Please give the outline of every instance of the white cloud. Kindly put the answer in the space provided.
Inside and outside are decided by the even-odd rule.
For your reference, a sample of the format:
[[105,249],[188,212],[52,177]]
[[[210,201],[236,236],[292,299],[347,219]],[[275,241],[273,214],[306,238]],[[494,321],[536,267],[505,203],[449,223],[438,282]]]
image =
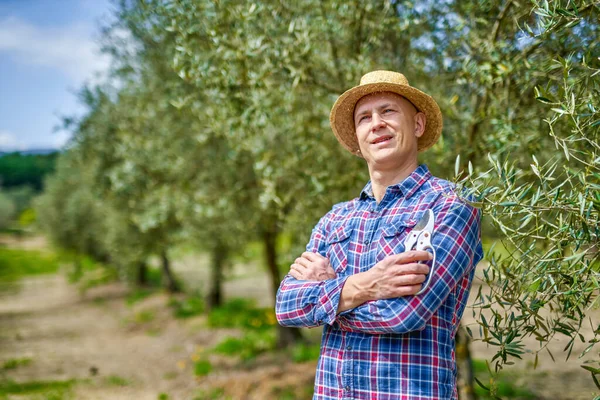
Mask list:
[[0,130],[0,151],[10,151],[25,150],[27,147],[23,142],[18,139],[16,135],[8,131]]
[[66,130],[61,130],[54,133],[50,146],[52,148],[62,148],[68,141],[71,137],[71,132],[65,131]]
[[93,79],[97,73],[105,72],[109,67],[110,57],[99,53],[99,46],[92,38],[94,30],[92,24],[82,23],[76,23],[58,28],[47,28],[39,27],[15,17],[8,17],[0,20],[0,53],[4,52],[9,54],[17,61],[21,63],[45,66],[58,69],[78,84],[87,79]]

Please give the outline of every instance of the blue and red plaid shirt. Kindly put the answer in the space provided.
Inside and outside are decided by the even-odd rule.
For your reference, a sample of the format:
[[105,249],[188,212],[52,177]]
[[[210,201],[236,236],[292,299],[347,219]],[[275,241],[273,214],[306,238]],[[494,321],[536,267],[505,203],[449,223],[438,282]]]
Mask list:
[[[456,399],[455,337],[467,300],[476,265],[483,255],[480,238],[480,214],[478,210],[460,200],[449,182],[432,176],[426,166],[421,165],[401,183],[388,187],[380,203],[373,198],[370,182],[365,186],[359,198],[335,205],[319,222],[313,231],[306,250],[326,256],[337,273],[337,278],[321,281],[301,281],[287,275],[281,283],[276,300],[276,314],[280,325],[298,327],[313,327],[324,325],[320,356],[317,367],[313,399],[411,399]],[[421,295],[371,301],[337,315],[339,299],[344,283],[349,276],[369,269],[386,256],[403,252],[405,238],[427,209],[432,209],[435,216],[432,244],[436,251],[436,264],[429,288]]]

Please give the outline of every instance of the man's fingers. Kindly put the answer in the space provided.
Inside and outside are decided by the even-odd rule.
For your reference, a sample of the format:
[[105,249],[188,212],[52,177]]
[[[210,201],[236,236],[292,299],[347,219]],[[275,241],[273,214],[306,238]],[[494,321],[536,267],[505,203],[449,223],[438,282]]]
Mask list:
[[295,263],[293,263],[290,268],[292,270],[294,270],[300,273],[301,273],[307,268],[302,265]]
[[309,268],[311,263],[312,262],[303,257],[300,257],[295,260],[295,264],[297,264],[305,268]]
[[397,275],[418,274],[427,274],[431,271],[428,265],[423,263],[408,263],[406,264],[396,264],[392,266],[393,270]]
[[391,281],[393,285],[398,287],[403,286],[408,286],[417,285],[422,283],[426,280],[426,275],[420,274],[408,274],[406,275],[400,275],[396,277]]
[[302,275],[297,271],[293,269],[292,268],[289,272],[289,276],[290,275],[296,279],[301,280],[302,280]]
[[327,259],[318,253],[308,252],[304,252],[300,257],[308,259],[310,261],[316,262],[318,261],[325,260]]
[[421,290],[422,286],[421,284],[416,284],[418,285],[401,286],[403,287],[398,288],[398,297],[403,296],[415,295],[417,293]]
[[388,257],[392,258],[391,261],[396,264],[402,264],[415,262],[420,261],[428,261],[433,258],[432,254],[426,251],[414,250],[409,251],[389,256]]

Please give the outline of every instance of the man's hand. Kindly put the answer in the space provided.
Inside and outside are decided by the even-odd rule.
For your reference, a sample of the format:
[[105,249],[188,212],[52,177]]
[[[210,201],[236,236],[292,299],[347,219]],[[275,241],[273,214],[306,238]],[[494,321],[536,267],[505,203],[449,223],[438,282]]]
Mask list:
[[354,308],[368,301],[393,298],[411,295],[415,295],[419,291],[429,272],[429,267],[425,264],[418,263],[418,261],[427,261],[432,259],[432,255],[425,251],[410,251],[388,256],[367,271],[350,276],[343,287],[338,307],[338,313]]
[[289,273],[290,275],[299,280],[320,281],[337,278],[337,276],[330,264],[328,259],[317,253],[305,252],[291,265]]
[[372,268],[365,272],[364,282],[366,291],[370,300],[375,300],[386,299],[416,294],[421,288],[421,284],[425,281],[426,276],[429,272],[429,267],[425,264],[419,263],[419,261],[428,261],[432,259],[432,255],[425,251],[416,251],[412,250],[403,253],[391,255],[386,257]]

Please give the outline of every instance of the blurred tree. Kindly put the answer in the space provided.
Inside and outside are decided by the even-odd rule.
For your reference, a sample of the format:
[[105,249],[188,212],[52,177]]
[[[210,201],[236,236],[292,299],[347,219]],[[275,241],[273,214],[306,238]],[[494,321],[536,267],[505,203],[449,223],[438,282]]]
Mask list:
[[[89,255],[100,261],[108,261],[109,257],[107,250],[102,241],[102,236],[97,233],[105,231],[104,217],[105,209],[99,200],[91,189],[92,183],[89,173],[78,161],[72,152],[65,152],[59,157],[56,173],[47,178],[44,193],[33,202],[38,218],[38,222],[54,244],[63,249],[78,255]],[[76,268],[80,268],[77,263]]]
[[0,229],[6,229],[14,217],[15,213],[15,207],[13,202],[10,197],[9,197],[4,193],[0,191]]
[[[172,64],[184,81],[196,89],[178,103],[187,106],[203,123],[206,132],[217,132],[228,142],[233,154],[244,155],[248,162],[246,169],[253,170],[254,179],[246,182],[250,185],[235,188],[246,193],[256,206],[252,208],[253,218],[248,226],[263,241],[266,267],[269,272],[274,297],[282,277],[280,271],[282,265],[287,269],[293,257],[290,253],[282,263],[275,244],[283,230],[304,238],[317,221],[335,202],[355,197],[367,180],[365,168],[361,168],[359,159],[343,152],[332,134],[322,135],[328,126],[327,115],[333,101],[351,82],[357,82],[363,72],[377,65],[406,62],[407,57],[401,49],[407,42],[396,28],[408,29],[408,25],[401,25],[389,2],[355,2],[340,8],[332,1],[292,3],[269,1],[248,4],[231,1],[207,2],[182,1],[175,3],[148,0],[144,5],[163,17],[168,31],[175,33],[176,49]],[[278,342],[282,346],[296,342],[296,336],[283,328]],[[232,200],[229,207],[237,207],[237,197],[223,193],[223,198]],[[394,41],[383,40],[387,34],[393,35]],[[298,254],[299,246],[295,246],[294,258]]]

